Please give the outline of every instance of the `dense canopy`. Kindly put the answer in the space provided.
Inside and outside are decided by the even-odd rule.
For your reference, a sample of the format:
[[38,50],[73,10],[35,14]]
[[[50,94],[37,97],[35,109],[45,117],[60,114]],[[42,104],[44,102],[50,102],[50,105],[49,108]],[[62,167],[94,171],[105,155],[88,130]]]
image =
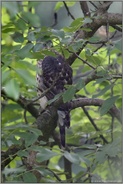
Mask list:
[[[121,114],[122,98],[121,94],[122,88],[121,84],[122,76],[122,53],[121,48],[122,16],[121,3],[108,1],[100,2],[89,1],[73,2],[60,2],[20,1],[6,2],[2,2],[2,52],[1,56],[2,72],[1,103],[2,121],[1,125],[2,129],[2,162],[2,182],[19,183],[23,182],[26,183],[31,182],[48,183],[63,182],[68,183],[72,182],[76,183],[103,182],[121,182],[122,178],[121,167],[121,136],[122,132],[121,123]],[[72,66],[73,74],[73,85],[66,85],[66,91],[57,95],[50,102],[49,100],[45,111],[40,112],[39,101],[37,94],[36,73],[38,72],[37,61],[47,56],[51,56],[56,57],[58,54],[62,55],[67,63]],[[56,111],[60,105],[67,102],[71,104],[71,124],[69,129],[66,129],[66,139],[67,147],[61,150],[59,135],[59,130],[57,124],[57,115]]]

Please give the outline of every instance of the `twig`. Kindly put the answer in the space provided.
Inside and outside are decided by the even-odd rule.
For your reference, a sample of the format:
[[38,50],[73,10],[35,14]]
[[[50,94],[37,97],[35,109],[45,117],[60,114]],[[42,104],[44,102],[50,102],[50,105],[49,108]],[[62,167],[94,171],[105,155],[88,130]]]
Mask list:
[[65,1],[63,1],[63,2],[68,14],[68,17],[70,15],[73,20],[75,20],[74,16],[73,16],[69,10],[69,9]]
[[88,2],[93,5],[97,10],[99,8],[91,1]]
[[[54,86],[56,82],[59,78],[58,76],[53,82],[53,84],[47,89],[39,96],[35,99],[28,103],[27,105],[31,104],[37,101],[41,98],[45,96]],[[39,87],[38,90],[42,92],[42,91]]]
[[122,28],[116,25],[112,25],[113,28],[121,32],[122,32]]
[[[97,126],[92,118],[88,112],[85,107],[82,107],[83,110],[86,115],[95,129],[96,131],[100,132],[100,130]],[[108,144],[108,142],[102,134],[100,134],[100,138],[102,139],[104,143]]]
[[52,172],[54,171],[49,168],[47,166],[46,169],[50,171],[58,181],[62,182],[62,181],[55,172]]
[[98,6],[96,14],[97,13],[98,14],[102,14],[106,12],[107,12],[107,11],[112,3],[112,1],[106,1],[108,2],[104,1],[103,3]]
[[83,60],[78,54],[72,51],[70,51],[67,47],[66,51],[67,49],[69,53],[71,53],[76,54],[74,55],[84,63],[91,67],[93,69],[95,69],[95,67],[93,67],[89,62],[88,64],[87,60]]

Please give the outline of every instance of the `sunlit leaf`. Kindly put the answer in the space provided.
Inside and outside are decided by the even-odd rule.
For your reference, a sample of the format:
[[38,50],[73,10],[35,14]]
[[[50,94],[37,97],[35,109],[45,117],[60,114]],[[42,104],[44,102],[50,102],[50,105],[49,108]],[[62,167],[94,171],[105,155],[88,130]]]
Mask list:
[[57,2],[54,8],[54,11],[58,11],[60,8],[64,6],[63,2]]
[[19,98],[20,90],[18,82],[17,83],[16,79],[10,79],[10,81],[7,81],[7,82],[4,87],[4,89],[7,95],[12,98],[16,100]]

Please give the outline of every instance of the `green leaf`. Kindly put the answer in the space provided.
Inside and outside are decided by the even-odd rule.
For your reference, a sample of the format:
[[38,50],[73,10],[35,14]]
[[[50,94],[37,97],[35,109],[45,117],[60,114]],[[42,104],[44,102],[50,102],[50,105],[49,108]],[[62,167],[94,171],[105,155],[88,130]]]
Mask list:
[[12,36],[12,37],[15,42],[22,43],[24,42],[24,39],[23,34],[19,33],[20,32],[15,32]]
[[21,19],[18,19],[15,23],[16,29],[17,27],[19,31],[20,30],[25,31],[27,27],[25,22]]
[[38,16],[36,15],[38,14],[34,14],[30,12],[23,12],[22,14],[22,18],[28,23],[32,26],[35,27],[40,27],[40,20]]
[[31,145],[36,142],[36,141],[38,137],[39,136],[35,134],[30,132],[15,132],[15,136],[16,135],[22,138],[23,140],[24,138],[25,144],[26,148],[27,147]]
[[[51,173],[51,171],[47,169],[42,167],[38,167],[37,170],[41,173],[42,177],[43,175],[45,179],[47,176],[48,174],[48,176],[52,176],[53,177],[54,176],[52,171]],[[56,171],[58,172],[58,170]],[[49,181],[48,183],[50,183]],[[58,174],[59,173],[57,173],[57,174]],[[45,181],[46,183],[46,180]],[[52,183],[52,182],[51,181],[51,183]],[[53,183],[54,183],[54,182],[53,181]]]
[[69,101],[73,98],[76,91],[76,90],[75,86],[70,86],[63,94],[63,99],[64,103],[68,102]]
[[65,158],[67,159],[72,163],[76,164],[80,164],[80,160],[77,154],[73,153],[70,153],[66,151],[64,153]]
[[85,52],[86,57],[89,56],[91,56],[91,52],[92,53],[90,49],[87,48]]
[[16,52],[19,57],[23,59],[23,58],[28,57],[29,53],[29,52],[33,46],[33,44],[32,43],[28,43],[27,45],[22,48],[18,51]]
[[[103,59],[101,57],[97,56],[92,56],[90,52],[90,56],[89,54],[87,55],[86,56],[87,60],[91,63],[96,64],[94,65],[98,66],[102,63]],[[87,54],[87,53],[86,52],[86,54]]]
[[114,157],[119,154],[120,151],[121,153],[121,147],[120,142],[122,141],[118,138],[116,139],[110,144],[104,145],[103,147],[103,151],[105,154],[111,156],[109,157]]
[[43,48],[44,47],[42,43],[36,43],[34,46],[33,50],[34,52],[41,51]]
[[74,6],[76,2],[66,2],[67,6],[70,7]]
[[40,162],[47,160],[48,160],[53,157],[58,155],[58,153],[52,151],[46,148],[42,148],[40,151],[40,153],[37,153],[36,158],[37,161]]
[[20,97],[19,96],[20,90],[19,85],[15,79],[12,79],[6,83],[4,87],[4,89],[7,95],[12,98],[16,100]]
[[101,151],[97,152],[95,156],[96,156],[96,161],[100,164],[104,163],[105,161],[106,159],[107,161],[107,155],[104,154],[104,152],[99,152]]
[[[57,2],[55,6],[54,11],[57,11],[64,6],[63,2]],[[68,7],[75,6],[73,5],[77,2],[66,2],[66,3]]]
[[56,96],[52,99],[48,101],[48,105],[49,105],[58,99],[62,94],[63,93],[58,93],[60,94],[54,95]]
[[104,89],[100,90],[100,92],[96,94],[93,95],[92,98],[98,98],[96,97],[100,96],[104,95],[109,89],[110,91],[113,86],[114,85],[107,85]]
[[18,12],[18,6],[17,2],[2,2],[2,6],[6,8],[7,8],[7,9],[10,13],[11,17],[15,16]]
[[112,143],[105,145],[104,146],[100,148],[100,151],[96,153],[96,160],[101,164],[102,162],[103,164],[105,160],[107,160],[108,155],[110,157],[114,157],[118,155],[120,152],[121,154],[121,146],[120,142],[121,144],[121,139],[117,138],[118,139],[115,139]]
[[24,157],[22,156],[26,157],[30,154],[25,150],[19,150],[17,153],[17,155],[20,157]]
[[54,35],[58,37],[59,38],[64,38],[64,31],[62,30],[58,30],[52,29],[51,33],[52,32],[51,38],[53,35]]
[[87,24],[87,23],[91,23],[92,21],[92,19],[88,17],[86,17],[83,22]]
[[6,80],[10,78],[10,70],[6,71],[2,71],[2,86],[6,81]]
[[79,18],[75,19],[71,24],[70,27],[72,27],[77,26],[77,27],[82,25],[83,21],[83,18]]
[[36,183],[37,182],[37,178],[36,177],[33,173],[29,172],[25,173],[22,175],[23,179],[24,182],[27,183]]
[[120,51],[122,52],[122,37],[120,41],[119,39],[115,44],[115,47]]
[[83,80],[81,79],[77,82],[76,87],[76,89],[79,90],[81,90],[85,85]]
[[41,130],[40,130],[36,128],[28,127],[28,130],[34,133],[37,137],[42,135],[42,134]]
[[33,32],[29,32],[27,38],[29,41],[35,41],[36,40],[35,33]]
[[120,96],[114,96],[110,98],[109,98],[106,100],[105,100],[100,109],[100,115],[102,116],[107,113],[114,104],[115,102],[119,97]]
[[16,69],[16,71],[20,77],[24,80],[26,86],[26,83],[30,85],[31,85],[35,86],[36,84],[35,79],[29,71],[20,69]]
[[63,2],[57,2],[55,6],[54,11],[58,11],[60,8],[64,6]]

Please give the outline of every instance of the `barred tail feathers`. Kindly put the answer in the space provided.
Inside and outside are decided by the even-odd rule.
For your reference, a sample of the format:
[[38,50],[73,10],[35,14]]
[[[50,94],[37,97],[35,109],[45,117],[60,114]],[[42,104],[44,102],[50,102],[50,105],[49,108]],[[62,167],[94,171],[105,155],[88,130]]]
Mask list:
[[66,143],[65,142],[65,130],[66,126],[68,129],[70,125],[70,120],[69,111],[62,111],[58,110],[58,123],[60,131],[60,136],[61,144],[64,148]]

